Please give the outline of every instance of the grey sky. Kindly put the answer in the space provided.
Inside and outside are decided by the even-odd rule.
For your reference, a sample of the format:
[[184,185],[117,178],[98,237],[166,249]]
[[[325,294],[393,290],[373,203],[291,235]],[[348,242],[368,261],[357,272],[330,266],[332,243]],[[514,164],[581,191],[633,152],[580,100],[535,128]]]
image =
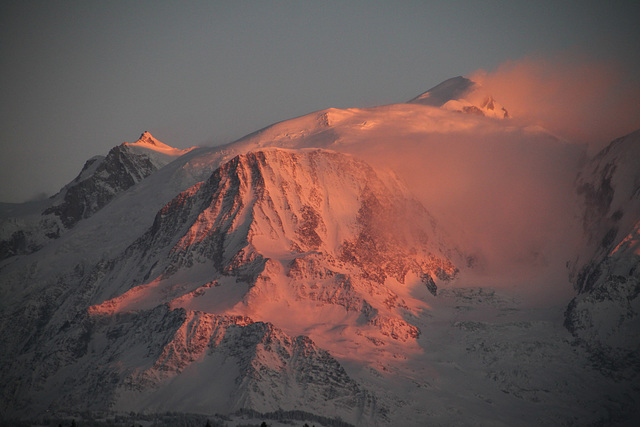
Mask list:
[[508,60],[516,60],[530,54],[541,55],[578,51],[598,60],[618,62],[634,75],[640,75],[638,13],[632,2],[550,1],[341,1],[222,1],[200,2],[129,1],[4,1],[0,3],[0,201],[23,201],[45,191],[49,196],[77,175],[85,160],[122,142],[133,142],[145,129],[170,146],[183,147],[228,142],[271,123],[328,107],[361,107],[405,101],[448,78],[482,68],[491,70]]

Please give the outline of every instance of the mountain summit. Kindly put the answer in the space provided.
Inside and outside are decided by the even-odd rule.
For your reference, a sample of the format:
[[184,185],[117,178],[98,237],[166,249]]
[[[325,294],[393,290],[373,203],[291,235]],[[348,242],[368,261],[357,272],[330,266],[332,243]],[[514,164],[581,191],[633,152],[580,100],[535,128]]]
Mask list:
[[50,239],[57,239],[80,222],[92,216],[108,204],[119,195],[176,159],[194,148],[182,149],[174,148],[159,141],[148,132],[144,132],[135,143],[124,143],[111,149],[106,156],[95,156],[88,160],[76,178],[64,187],[55,195],[37,206],[27,215],[17,218],[7,215],[0,218],[0,260],[12,256],[34,252],[42,248]]
[[133,143],[123,143],[124,146],[133,147],[138,147],[153,151],[159,153],[163,154],[169,157],[177,157],[181,155],[185,154],[194,148],[182,149],[178,149],[165,144],[159,141],[159,140],[152,136],[150,132],[146,131],[141,134],[141,136],[137,141]]
[[458,76],[449,79],[433,87],[427,91],[408,101],[408,103],[412,103],[432,106],[437,107],[441,107],[450,100],[457,100],[464,97],[476,87],[476,83],[462,76]]
[[439,84],[407,102],[409,103],[425,105],[437,107],[448,110],[471,114],[475,114],[495,118],[505,119],[510,117],[508,111],[491,96],[483,93],[481,85],[471,80],[461,76],[458,76],[447,80]]

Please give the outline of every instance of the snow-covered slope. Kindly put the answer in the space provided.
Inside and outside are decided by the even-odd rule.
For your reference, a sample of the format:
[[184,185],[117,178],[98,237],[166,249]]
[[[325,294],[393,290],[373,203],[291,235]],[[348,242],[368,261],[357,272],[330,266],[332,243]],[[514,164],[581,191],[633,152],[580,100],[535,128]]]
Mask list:
[[497,102],[491,95],[483,93],[479,84],[464,77],[459,76],[447,80],[414,98],[407,103],[426,105],[437,107],[447,110],[495,118],[504,119],[511,118],[507,109]]
[[244,408],[266,411],[274,407],[289,409],[312,406],[309,401],[320,400],[321,411],[339,414],[356,422],[370,418],[375,410],[375,399],[354,382],[331,356],[304,336],[290,337],[270,324],[239,316],[220,316],[159,305],[155,308],[109,317],[94,315],[72,321],[53,337],[46,347],[38,347],[29,363],[35,369],[27,376],[23,370],[9,374],[20,387],[6,389],[20,408],[26,402],[27,411],[43,411],[56,409],[105,411],[109,409],[125,412],[132,410],[161,413],[169,409],[191,412],[223,413]]
[[566,312],[566,324],[570,331],[588,346],[604,369],[625,370],[630,368],[640,373],[640,251],[639,247],[640,219],[640,169],[637,164],[640,157],[640,130],[614,141],[597,155],[585,168],[577,183],[578,192],[583,196],[585,205],[583,225],[587,242],[573,265],[573,276],[578,295],[573,299]]
[[43,215],[52,214],[59,218],[65,228],[71,228],[80,220],[92,215],[112,200],[115,196],[131,187],[173,160],[189,151],[176,149],[166,145],[153,138],[149,132],[144,132],[136,143],[124,143],[112,149],[105,158],[94,157],[87,162],[78,177],[65,187],[55,196],[53,206],[44,211]]
[[148,132],[144,132],[136,143],[125,143],[110,150],[107,156],[95,156],[87,161],[78,176],[42,205],[34,205],[28,215],[14,216],[10,206],[5,207],[1,220],[0,231],[0,259],[36,251],[43,247],[49,240],[58,238],[69,229],[73,228],[78,222],[91,216],[108,204],[118,195],[141,181],[157,170],[191,150],[181,150],[170,147],[157,140]]
[[[285,330],[280,339],[290,347],[278,351],[270,344],[262,357],[250,346],[231,363],[242,370],[215,388],[233,391],[231,401],[221,403],[221,408],[286,409],[307,408],[318,412],[333,411],[360,423],[364,417],[385,417],[376,411],[374,401],[325,353],[319,353],[325,366],[310,368],[317,372],[308,379],[295,368],[313,366],[317,351],[305,334],[318,339],[335,354],[368,363],[372,352],[377,355],[376,365],[394,357],[383,346],[415,352],[419,329],[404,319],[424,308],[424,303],[410,296],[417,286],[436,294],[438,282],[451,280],[458,270],[443,253],[449,251],[439,236],[433,219],[390,174],[379,175],[366,164],[343,154],[318,150],[293,151],[274,149],[240,155],[218,168],[209,179],[183,192],[158,212],[151,228],[116,259],[96,266],[93,271],[57,283],[57,292],[67,294],[62,303],[68,313],[49,312],[15,328],[32,336],[33,348],[18,338],[7,346],[24,357],[18,362],[37,366],[37,379],[12,378],[10,365],[6,376],[30,389],[45,389],[38,401],[56,406],[58,400],[46,400],[58,390],[56,398],[71,402],[89,392],[62,388],[57,379],[70,370],[89,373],[96,365],[114,379],[93,408],[127,410],[136,405],[155,411],[162,395],[162,407],[194,411],[203,409],[197,401],[185,401],[179,396],[202,392],[200,382],[191,383],[183,370],[211,370],[215,376],[230,354],[202,353],[208,342],[223,339],[197,333],[197,339],[206,341],[188,349],[169,369],[153,359],[161,355],[136,356],[135,346],[125,343],[143,332],[147,323],[122,325],[135,313],[144,320],[160,308],[211,322],[215,315],[243,319],[242,328],[253,322],[247,316],[258,318]],[[268,377],[277,384],[258,382],[245,390],[236,386],[243,382],[244,364],[260,362],[276,371]],[[154,338],[162,354],[175,352],[163,336],[176,333],[162,319],[155,328],[160,336]],[[131,360],[126,366],[105,364],[100,359],[116,352],[106,360]],[[100,330],[106,321],[112,329],[127,329],[123,336]],[[132,388],[144,391],[136,400],[121,391]],[[201,327],[196,320],[185,321],[188,332]],[[15,393],[13,405],[26,405],[22,393]],[[340,318],[343,326],[337,330],[326,318]],[[426,229],[404,227],[407,222],[427,225]],[[11,312],[13,320],[26,315],[21,309]],[[52,310],[54,302],[45,299],[43,310]],[[300,392],[310,387],[315,384],[309,397]],[[298,360],[293,366],[286,363],[291,356]],[[328,390],[318,386],[326,381]]]
[[[588,165],[578,183],[585,204],[580,212],[589,242],[576,249],[573,182],[584,149],[561,141],[541,129],[492,118],[490,104],[473,98],[478,88],[466,78],[454,78],[425,93],[414,102],[362,109],[327,109],[274,124],[227,145],[182,151],[166,146],[146,133],[136,143],[117,146],[107,156],[91,159],[79,176],[50,201],[28,205],[2,206],[4,258],[0,264],[0,417],[32,418],[92,410],[101,417],[117,413],[176,411],[227,416],[240,408],[264,413],[284,409],[335,418],[357,425],[548,425],[629,422],[636,417],[639,398],[631,365],[637,318],[638,160],[636,133],[617,141]],[[595,346],[617,354],[614,376],[594,364]],[[565,262],[571,257],[580,291],[564,314],[569,301]],[[44,217],[60,229],[59,235],[45,236]],[[463,114],[466,101],[484,114]]]
[[[182,193],[158,213],[151,229],[126,251],[113,274],[105,276],[98,299],[101,304],[92,310],[111,313],[141,308],[164,303],[196,309],[222,310],[267,319],[294,333],[300,333],[322,322],[324,315],[339,312],[372,333],[380,340],[397,339],[404,341],[417,335],[417,330],[402,319],[411,286],[426,286],[435,294],[438,282],[451,280],[458,272],[446,253],[462,258],[441,240],[434,221],[393,177],[387,176],[383,180],[367,165],[343,154],[316,150],[297,152],[270,149],[238,156],[223,165],[206,181]],[[402,298],[390,289],[407,287]],[[292,315],[297,319],[295,329],[288,324]],[[278,316],[286,307],[289,312],[282,320]],[[409,229],[405,223],[421,224]],[[250,287],[234,285],[239,281]]]

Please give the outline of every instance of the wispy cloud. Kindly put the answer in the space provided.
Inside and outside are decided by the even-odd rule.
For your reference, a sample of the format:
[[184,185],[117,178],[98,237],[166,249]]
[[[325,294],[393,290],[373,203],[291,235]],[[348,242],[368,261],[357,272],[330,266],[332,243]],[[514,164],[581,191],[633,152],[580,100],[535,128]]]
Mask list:
[[631,75],[620,65],[609,62],[600,61],[576,54],[568,54],[551,58],[544,58],[532,56],[518,60],[505,62],[493,71],[479,70],[473,73],[470,78],[481,83],[484,89],[507,107],[516,118],[538,124],[563,137],[575,142],[587,142],[601,147],[613,139],[640,128],[640,79]]

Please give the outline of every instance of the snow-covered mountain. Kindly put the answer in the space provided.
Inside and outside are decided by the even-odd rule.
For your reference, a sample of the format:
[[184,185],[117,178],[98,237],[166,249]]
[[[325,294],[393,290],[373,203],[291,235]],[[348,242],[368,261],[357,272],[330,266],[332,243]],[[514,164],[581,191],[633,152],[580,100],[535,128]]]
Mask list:
[[[449,251],[436,230],[435,222],[392,175],[378,175],[371,167],[347,155],[321,150],[294,151],[270,149],[237,156],[214,171],[210,178],[181,193],[157,213],[153,225],[120,256],[58,285],[57,292],[66,293],[64,316],[58,307],[41,331],[28,322],[23,333],[35,333],[33,348],[16,339],[14,351],[25,356],[18,363],[36,366],[37,380],[14,378],[14,383],[31,384],[26,390],[45,389],[39,400],[42,410],[63,400],[79,402],[97,386],[83,378],[69,393],[60,393],[59,371],[86,372],[88,378],[96,366],[103,366],[104,374],[118,379],[108,388],[104,388],[92,409],[130,410],[133,406],[128,390],[140,390],[145,409],[160,409],[152,403],[161,396],[163,404],[186,411],[204,410],[203,402],[183,400],[190,386],[181,373],[188,369],[202,370],[211,363],[214,377],[224,364],[249,364],[225,383],[211,386],[232,395],[217,410],[247,407],[258,410],[303,408],[328,411],[326,399],[316,408],[311,401],[330,396],[331,412],[358,423],[375,416],[385,416],[373,397],[355,383],[327,353],[323,353],[303,334],[319,328],[324,346],[341,355],[355,357],[361,346],[385,356],[386,341],[403,344],[418,337],[419,329],[405,320],[417,306],[403,285],[414,281],[435,294],[439,282],[452,280],[458,271],[444,252]],[[228,332],[216,329],[219,322],[253,330],[255,322],[248,316],[271,320],[259,332],[276,335],[283,348],[275,348],[270,335],[261,335],[238,356],[237,341],[217,348]],[[273,372],[262,382],[243,378],[256,365]],[[152,323],[158,335],[143,339],[144,346],[157,345],[157,352],[134,350]],[[325,319],[340,315],[342,326],[337,332]],[[309,373],[295,371],[301,366],[316,372],[308,384]],[[405,223],[425,224],[425,228],[405,228]],[[265,338],[268,342],[266,349],[254,349]],[[11,315],[16,319],[26,315],[21,309]],[[176,357],[174,346],[186,347]],[[279,323],[288,334],[271,325]],[[20,370],[8,369],[7,377]],[[182,393],[173,392],[179,383]],[[56,396],[51,402],[43,396]],[[336,343],[348,339],[349,345]]]
[[[584,152],[537,128],[520,128],[489,113],[503,108],[492,101],[472,105],[484,114],[448,107],[474,99],[475,83],[461,77],[446,81],[411,102],[364,109],[329,109],[276,123],[225,146],[177,150],[144,133],[136,143],[117,146],[106,156],[89,160],[78,177],[47,202],[2,206],[0,281],[0,417],[29,419],[94,411],[95,416],[173,411],[208,415],[223,414],[233,426],[240,411],[299,411],[356,425],[522,424],[569,424],[609,423],[637,418],[636,359],[638,200],[637,133],[616,141],[583,169],[575,191],[574,180]],[[574,211],[582,216],[584,243],[572,247]],[[605,372],[593,359],[615,349],[615,366]],[[577,289],[571,292],[563,265],[571,258]]]
[[495,118],[504,119],[511,118],[506,108],[497,102],[491,95],[483,93],[479,84],[462,76],[458,76],[447,80],[414,98],[408,101],[410,103],[433,106],[447,110]]
[[91,216],[104,207],[119,194],[133,186],[151,174],[189,151],[172,148],[155,139],[149,132],[144,132],[136,143],[124,143],[110,150],[106,156],[96,156],[88,160],[77,177],[63,188],[58,193],[42,203],[36,203],[19,210],[16,215],[11,207],[0,213],[2,222],[0,238],[0,259],[36,251],[45,245],[48,240],[59,238],[61,234],[74,227],[78,222]]
[[573,275],[578,294],[571,302],[566,313],[566,325],[577,338],[586,343],[604,369],[640,371],[640,278],[640,169],[637,164],[640,157],[640,130],[614,141],[594,157],[577,180],[577,190],[584,200],[584,211],[583,222],[587,243],[573,265]]

